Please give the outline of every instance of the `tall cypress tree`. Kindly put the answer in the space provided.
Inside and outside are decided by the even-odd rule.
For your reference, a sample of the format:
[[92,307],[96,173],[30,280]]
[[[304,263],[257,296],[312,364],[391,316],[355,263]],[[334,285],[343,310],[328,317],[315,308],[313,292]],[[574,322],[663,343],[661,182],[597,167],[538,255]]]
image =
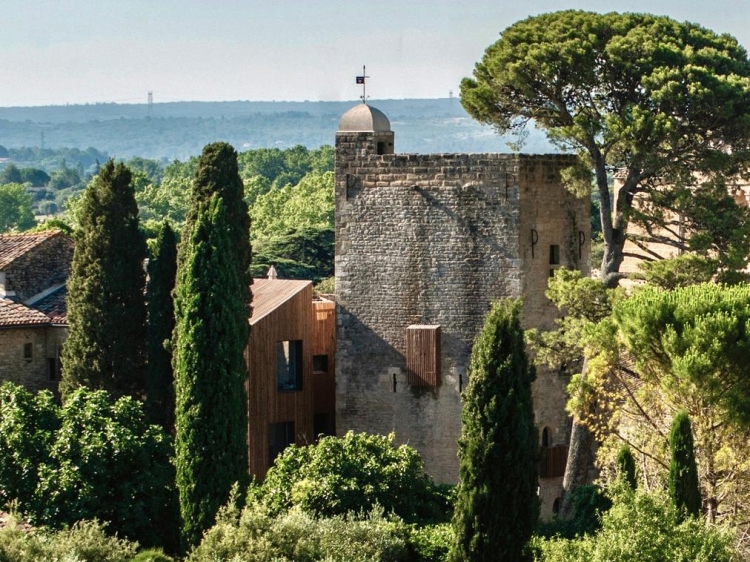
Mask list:
[[473,345],[469,374],[469,383],[463,397],[462,434],[459,441],[460,477],[453,521],[456,538],[449,558],[454,561],[516,562],[523,559],[524,547],[531,536],[538,517],[538,446],[530,388],[536,372],[526,356],[522,329],[519,320],[520,300],[500,300],[492,305],[484,326]]
[[148,360],[146,374],[147,413],[151,423],[160,425],[166,430],[170,432],[174,424],[174,381],[172,367],[171,339],[175,324],[172,291],[175,285],[177,262],[177,250],[175,234],[168,222],[164,222],[159,229],[153,253],[148,265],[147,300],[148,319],[147,340],[147,354]]
[[249,301],[248,270],[250,254],[247,207],[242,200],[242,184],[238,174],[236,154],[227,144],[219,143],[204,148],[196,176],[192,211],[181,242],[175,297],[174,365],[176,398],[176,444],[177,484],[180,500],[183,546],[186,550],[196,544],[204,530],[213,524],[218,508],[227,501],[232,484],[247,478],[247,402],[245,390],[246,370],[244,355],[249,333]]
[[636,465],[635,459],[628,445],[627,444],[623,444],[619,451],[616,459],[617,473],[617,477],[626,483],[630,488],[634,490],[637,488]]
[[145,275],[142,264],[146,256],[145,242],[139,230],[138,212],[129,169],[110,160],[100,170],[83,193],[71,272],[68,282],[67,312],[69,330],[62,354],[63,371],[60,386],[63,397],[79,386],[108,390],[114,397],[143,394],[145,383],[145,334],[146,312],[144,297]]
[[668,484],[669,494],[674,504],[682,515],[699,516],[701,508],[701,499],[696,461],[694,454],[694,447],[690,420],[686,412],[680,411],[673,420],[670,435],[671,460],[669,469]]

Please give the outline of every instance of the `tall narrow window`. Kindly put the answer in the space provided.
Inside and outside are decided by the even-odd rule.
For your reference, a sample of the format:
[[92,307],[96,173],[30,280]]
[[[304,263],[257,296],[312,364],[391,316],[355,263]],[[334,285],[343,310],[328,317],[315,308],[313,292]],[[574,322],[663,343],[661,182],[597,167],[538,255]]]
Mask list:
[[407,381],[412,386],[420,386],[437,387],[440,383],[441,351],[441,327],[437,325],[413,325],[406,328],[406,345]]
[[297,391],[302,390],[303,359],[302,348],[302,340],[291,340],[277,342],[277,389],[280,391]]
[[32,360],[33,354],[33,344],[31,343],[24,343],[23,350],[23,358],[28,361]]

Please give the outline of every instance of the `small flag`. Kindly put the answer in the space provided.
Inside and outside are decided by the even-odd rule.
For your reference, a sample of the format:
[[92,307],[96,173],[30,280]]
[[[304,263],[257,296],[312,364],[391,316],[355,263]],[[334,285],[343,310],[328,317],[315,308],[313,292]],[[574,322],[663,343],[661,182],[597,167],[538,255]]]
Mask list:
[[356,84],[365,84],[365,76],[357,76],[356,79]]

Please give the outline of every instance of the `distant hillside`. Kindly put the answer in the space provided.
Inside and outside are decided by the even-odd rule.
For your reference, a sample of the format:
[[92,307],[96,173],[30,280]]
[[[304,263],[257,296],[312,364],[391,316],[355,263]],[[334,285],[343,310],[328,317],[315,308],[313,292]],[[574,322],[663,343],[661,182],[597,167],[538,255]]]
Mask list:
[[[199,154],[205,144],[219,140],[227,141],[241,151],[253,148],[272,147],[283,148],[301,144],[311,148],[333,143],[340,116],[357,102],[238,102],[189,102],[146,104],[105,104],[0,108],[0,145],[10,148],[42,146],[49,148],[94,148],[119,158],[139,157],[172,160]],[[509,152],[506,142],[513,139],[501,138],[490,128],[481,126],[468,116],[457,99],[412,99],[408,100],[372,100],[368,102],[388,115],[396,135],[396,152]],[[540,131],[532,130],[522,151],[530,153],[556,152]]]

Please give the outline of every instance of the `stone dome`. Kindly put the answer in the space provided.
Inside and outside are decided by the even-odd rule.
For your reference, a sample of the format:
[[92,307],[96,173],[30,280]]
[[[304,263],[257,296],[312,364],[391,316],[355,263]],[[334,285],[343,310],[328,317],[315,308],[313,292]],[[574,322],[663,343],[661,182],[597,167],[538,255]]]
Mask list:
[[363,103],[348,110],[341,118],[339,124],[338,132],[391,132],[390,122],[387,117],[379,110],[367,104]]

